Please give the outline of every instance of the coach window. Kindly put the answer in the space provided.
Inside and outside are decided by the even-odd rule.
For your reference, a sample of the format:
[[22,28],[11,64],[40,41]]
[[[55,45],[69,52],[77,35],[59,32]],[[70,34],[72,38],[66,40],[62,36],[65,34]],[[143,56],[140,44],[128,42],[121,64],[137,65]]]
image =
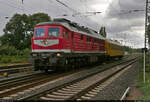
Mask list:
[[51,37],[58,37],[60,34],[60,29],[58,28],[48,28],[48,36]]
[[35,31],[35,37],[40,37],[44,36],[45,32],[45,28],[37,28]]

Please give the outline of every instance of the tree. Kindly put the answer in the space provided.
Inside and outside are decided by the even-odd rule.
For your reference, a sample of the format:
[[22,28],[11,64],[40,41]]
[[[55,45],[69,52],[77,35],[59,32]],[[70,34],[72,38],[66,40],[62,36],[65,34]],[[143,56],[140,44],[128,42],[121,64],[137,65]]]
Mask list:
[[4,30],[4,34],[3,38],[2,43],[4,43],[4,44],[8,42],[8,44],[13,46],[18,49],[23,49],[24,45],[23,47],[23,43],[25,36],[26,27],[28,20],[28,16],[25,14],[21,15],[19,14],[15,14],[6,25],[6,26]]
[[100,28],[99,34],[100,34],[104,37],[106,37],[106,31],[105,27],[101,27],[101,30]]
[[31,23],[32,28],[33,27],[37,24],[41,22],[45,22],[50,21],[50,16],[49,18],[48,14],[42,13],[37,13],[29,16],[29,20]]
[[31,46],[31,38],[33,35],[34,26],[38,23],[43,22],[50,21],[50,16],[49,18],[48,14],[40,13],[35,13],[37,14],[29,15],[29,16],[25,14],[15,14],[6,25],[6,27],[4,29],[4,34],[0,39],[2,43],[2,45],[7,44],[11,46],[13,46],[17,49],[21,50],[26,48],[30,48]]

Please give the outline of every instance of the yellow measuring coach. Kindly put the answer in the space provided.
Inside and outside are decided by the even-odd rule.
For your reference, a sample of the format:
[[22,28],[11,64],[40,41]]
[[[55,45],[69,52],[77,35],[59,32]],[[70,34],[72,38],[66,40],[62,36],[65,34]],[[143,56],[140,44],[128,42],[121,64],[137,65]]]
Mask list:
[[110,40],[106,39],[108,40],[105,40],[105,46],[107,55],[111,57],[119,57],[119,58],[123,57],[124,53],[124,48],[120,43]]

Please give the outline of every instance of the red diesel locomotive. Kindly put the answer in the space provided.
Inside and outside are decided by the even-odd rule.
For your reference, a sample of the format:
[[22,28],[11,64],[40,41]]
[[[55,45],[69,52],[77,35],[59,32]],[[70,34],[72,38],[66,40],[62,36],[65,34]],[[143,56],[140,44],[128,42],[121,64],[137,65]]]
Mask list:
[[32,40],[31,39],[32,45],[32,56],[34,60],[34,64],[35,70],[43,70],[48,71],[49,69],[54,70],[66,70],[81,66],[87,64],[94,63],[98,61],[102,60],[106,57],[105,38],[103,37],[95,31],[91,29],[80,26],[77,24],[65,19],[55,19],[51,22],[46,22],[37,24],[34,29],[34,34]]

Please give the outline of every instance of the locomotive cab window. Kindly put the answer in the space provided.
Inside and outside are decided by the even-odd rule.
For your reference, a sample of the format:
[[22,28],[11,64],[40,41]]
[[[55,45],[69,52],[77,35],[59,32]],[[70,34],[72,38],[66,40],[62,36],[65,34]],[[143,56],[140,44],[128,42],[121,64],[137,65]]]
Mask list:
[[60,34],[60,29],[58,28],[48,28],[48,37],[58,37]]
[[45,35],[45,28],[37,28],[35,31],[35,37],[41,37]]

